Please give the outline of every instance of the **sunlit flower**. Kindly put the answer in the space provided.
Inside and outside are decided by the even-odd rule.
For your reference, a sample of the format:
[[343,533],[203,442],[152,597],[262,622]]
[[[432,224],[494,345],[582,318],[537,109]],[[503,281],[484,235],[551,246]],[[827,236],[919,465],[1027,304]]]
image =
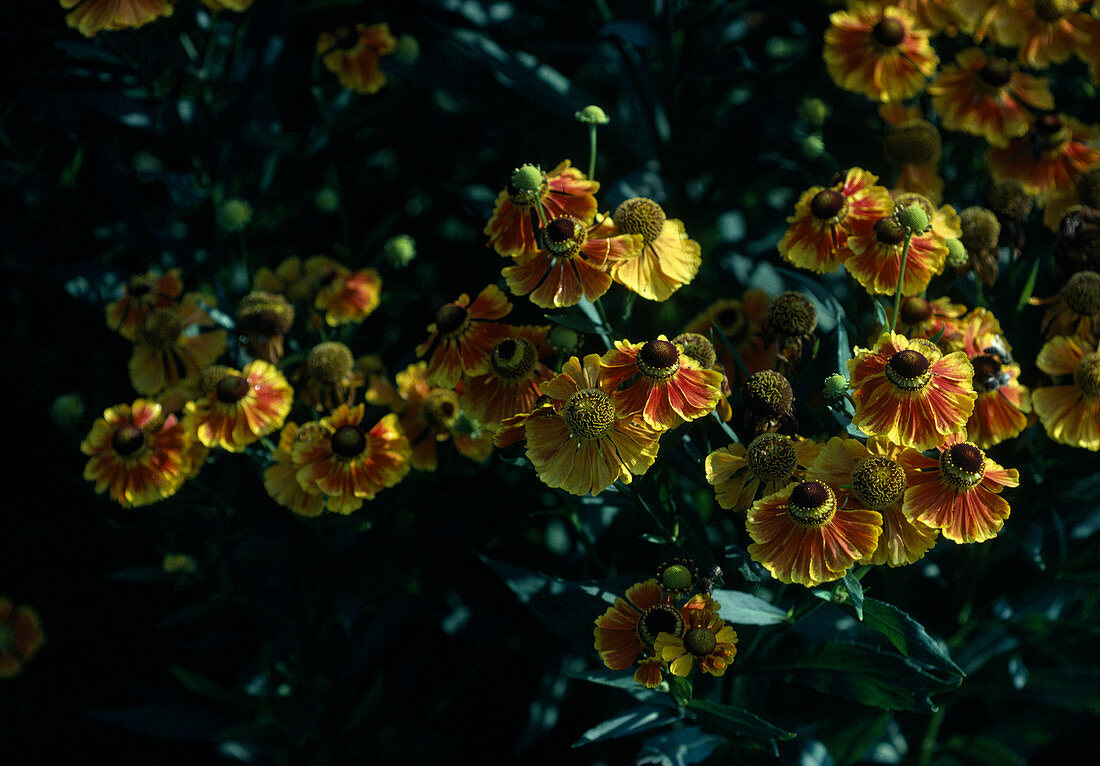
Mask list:
[[959,442],[947,447],[936,447],[941,451],[938,458],[928,458],[914,451],[905,452],[900,459],[907,472],[908,489],[905,494],[903,511],[910,520],[922,522],[941,531],[944,537],[957,543],[983,542],[996,536],[1010,512],[1009,505],[1000,494],[1005,487],[1016,487],[1020,483],[1017,469],[1005,469],[987,457],[981,449],[969,442]]
[[300,438],[307,442],[321,437],[320,427],[313,423],[305,429],[300,429],[297,423],[287,422],[281,432],[279,442],[272,455],[274,462],[263,472],[263,483],[268,495],[278,503],[297,514],[308,517],[315,517],[321,515],[325,508],[325,496],[315,485],[305,489],[295,478],[300,467],[293,463],[292,455],[294,443]]
[[314,298],[314,307],[324,313],[325,322],[330,326],[334,327],[354,322],[361,322],[377,308],[380,302],[382,282],[378,272],[372,268],[361,269],[354,272],[341,268],[340,272],[334,275],[331,280],[321,285]]
[[453,439],[455,448],[462,455],[478,462],[485,461],[492,452],[493,438],[490,432],[479,433],[476,437],[457,426],[461,413],[458,394],[452,389],[433,387],[427,382],[427,366],[424,361],[410,365],[396,375],[397,389],[402,405],[398,411],[400,424],[410,443],[412,451],[410,461],[414,470],[433,471],[438,467],[437,444]]
[[40,617],[34,608],[24,605],[15,607],[9,598],[0,596],[0,678],[12,678],[19,675],[23,667],[41,648],[45,642],[45,635],[42,629]]
[[[870,294],[894,294],[897,289],[906,234],[896,217],[891,215],[878,219],[867,233],[856,234],[849,238],[850,254],[843,263],[849,272]],[[942,273],[947,253],[947,241],[932,228],[923,233],[911,235],[901,287],[902,294],[907,296],[919,294],[926,289],[933,276]]]
[[187,332],[188,328],[214,326],[214,322],[195,293],[187,293],[181,305],[154,309],[146,317],[140,325],[129,365],[130,378],[135,390],[142,395],[155,395],[184,381],[194,381],[203,367],[214,362],[225,350],[227,341],[226,331],[222,329],[199,333]]
[[933,107],[940,117],[944,127],[983,137],[993,146],[1004,147],[1012,139],[1022,137],[1028,132],[1031,116],[1029,108],[1046,111],[1054,109],[1054,100],[1047,81],[1022,72],[1006,59],[988,55],[979,48],[971,47],[959,53],[955,63],[946,67],[929,87]]
[[866,445],[855,439],[834,437],[823,447],[805,475],[807,481],[818,481],[828,486],[847,487],[849,491],[842,501],[842,507],[869,509],[882,513],[883,532],[872,555],[862,559],[862,563],[895,567],[911,564],[920,559],[936,542],[939,532],[921,522],[908,519],[901,510],[907,482],[905,472],[899,461],[900,455],[910,449],[891,444],[886,438],[876,436],[868,439]]
[[882,532],[882,518],[879,512],[865,509],[844,509],[841,505],[834,489],[818,481],[791,483],[786,488],[755,502],[746,515],[746,528],[754,542],[747,548],[750,556],[765,567],[779,581],[790,584],[796,583],[811,587],[841,578],[858,561],[871,558]]
[[428,364],[428,382],[445,388],[454,388],[464,376],[484,375],[489,369],[491,353],[496,344],[510,336],[511,327],[496,321],[508,315],[513,307],[501,290],[494,285],[488,285],[471,304],[468,294],[462,293],[455,302],[446,304],[436,312],[435,321],[426,327],[430,337],[416,348],[418,358],[432,351]]
[[817,456],[821,445],[814,441],[772,433],[765,433],[758,436],[746,446],[738,442],[715,450],[708,455],[705,462],[705,473],[708,483],[714,486],[717,500],[722,509],[745,510],[759,497],[773,494],[791,483],[803,478],[806,470]]
[[187,433],[207,447],[219,447],[232,452],[240,452],[248,445],[282,427],[291,407],[294,393],[283,374],[271,363],[261,360],[253,360],[241,372],[228,368],[207,368],[213,374],[200,377],[200,392],[204,397],[187,403],[183,424]]
[[849,10],[835,11],[830,17],[830,25],[825,34],[824,58],[829,74],[840,88],[862,94],[875,101],[888,102],[909,99],[924,90],[928,77],[932,76],[938,64],[938,57],[928,41],[928,32],[917,27],[912,15],[895,7],[878,8],[872,4],[857,3]]
[[[668,429],[682,422],[702,417],[714,409],[720,397],[722,375],[716,371],[703,368],[693,359],[682,352],[662,335],[657,339],[643,344],[616,340],[615,347],[602,355],[601,364],[617,408],[624,412],[640,413],[647,424],[656,429]],[[636,381],[624,388],[619,388],[631,380]]]
[[608,238],[591,237],[589,228],[578,219],[568,215],[563,215],[548,222],[544,237],[545,249],[538,249],[530,258],[501,270],[511,291],[517,295],[529,295],[531,301],[542,308],[558,308],[576,305],[583,298],[593,302],[605,294],[613,282],[608,270],[612,264],[636,256],[642,240],[641,236],[625,234]]
[[163,275],[154,268],[144,274],[131,277],[125,287],[123,296],[106,306],[106,320],[108,327],[129,340],[135,340],[142,322],[153,309],[173,307],[183,288],[179,269],[172,269]]
[[[715,338],[714,345],[719,361],[725,368],[727,379],[734,383],[755,372],[774,368],[776,359],[774,345],[766,341],[762,328],[767,316],[771,300],[767,293],[757,288],[750,288],[744,292],[741,299],[724,299],[714,302],[685,325],[685,332],[692,332]],[[734,357],[735,352],[740,359],[741,366]],[[741,364],[746,372],[742,375]]]
[[93,37],[97,32],[105,30],[109,31],[141,27],[161,17],[170,16],[173,11],[173,6],[169,0],[60,0],[61,7],[65,9],[75,9],[66,14],[66,22],[69,27],[77,30],[86,37]]
[[[663,592],[655,578],[630,586],[624,597],[617,597],[612,605],[596,620],[594,629],[595,647],[606,667],[613,670],[626,670],[641,657],[653,652],[655,641],[660,634],[683,635],[685,621],[680,611],[672,605],[670,597]],[[661,681],[659,666],[655,675],[651,663],[636,670],[635,681],[652,689]]]
[[376,93],[385,85],[386,77],[379,65],[380,58],[393,52],[397,42],[390,32],[386,23],[370,25],[359,23],[353,30],[348,27],[341,27],[334,33],[322,32],[317,39],[316,51],[326,69],[335,74],[344,88],[366,94]]
[[[327,510],[346,514],[359,510],[365,500],[372,500],[378,492],[399,483],[410,470],[410,444],[400,429],[396,414],[385,415],[373,428],[365,430],[363,404],[350,408],[343,404],[329,416],[314,424],[304,424],[291,448],[292,461],[298,468],[296,479],[306,492],[321,491],[325,496]],[[302,431],[306,430],[307,438],[302,438]]]
[[714,411],[723,422],[728,422],[732,416],[732,407],[729,401],[732,391],[724,366],[718,362],[717,351],[707,336],[698,333],[684,332],[674,337],[671,342],[679,349],[681,353],[697,362],[701,368],[716,371],[721,377],[721,382],[719,386],[719,399]]
[[628,234],[642,236],[641,246],[632,257],[617,261],[610,266],[613,279],[644,298],[656,301],[666,301],[674,292],[694,279],[701,263],[701,249],[698,243],[688,237],[682,220],[668,218],[664,210],[651,199],[638,197],[624,200],[609,219],[605,217],[595,229],[594,235],[605,236]]
[[984,449],[1016,436],[1028,425],[1028,414],[1031,410],[1030,390],[1019,382],[1020,366],[1012,361],[1010,350],[1004,338],[998,334],[980,332],[980,324],[972,323],[966,326],[963,349],[974,369],[974,388],[977,395],[974,412],[965,425],[969,440]]
[[793,265],[820,273],[835,271],[843,259],[849,255],[848,236],[870,229],[878,219],[893,214],[893,202],[884,186],[875,185],[879,177],[859,168],[851,168],[828,187],[814,186],[803,193],[796,204],[794,214],[787,218],[788,228],[778,245],[780,255]]
[[131,405],[122,404],[105,411],[103,417],[96,420],[91,430],[81,445],[81,451],[90,457],[84,469],[84,479],[96,482],[96,492],[108,491],[111,499],[128,508],[151,504],[173,495],[193,472],[191,443],[183,427],[174,414],[165,414],[161,404],[140,398]]
[[1058,385],[1036,388],[1032,391],[1032,405],[1051,439],[1058,442],[1100,452],[1100,350],[1080,337],[1056,336],[1043,345],[1036,360],[1039,369],[1051,376],[1072,376],[1072,384]]
[[718,616],[719,605],[712,601],[707,602],[701,597],[697,596],[680,609],[686,622],[681,633],[663,632],[658,635],[654,645],[654,654],[667,664],[672,675],[682,677],[689,676],[695,662],[705,674],[721,677],[736,655],[737,632]]
[[1026,192],[1039,195],[1059,189],[1067,190],[1071,188],[1077,175],[1089,167],[1100,162],[1100,150],[1096,145],[1100,130],[1095,126],[1086,124],[1066,115],[1045,114],[1035,119],[1027,135],[1011,140],[1004,148],[991,148],[987,154],[988,171],[996,181],[1014,180],[1019,182]]
[[[966,313],[966,306],[951,303],[949,297],[943,297],[930,301],[915,295],[903,298],[895,331],[911,339],[922,338],[928,339],[939,338],[938,344],[942,348],[948,348],[948,344],[957,342],[961,348],[962,335],[960,318]],[[885,310],[888,321],[892,319],[894,310],[892,305]],[[879,334],[889,328],[888,326],[879,330]]]
[[582,362],[573,356],[563,365],[562,373],[541,385],[541,391],[553,401],[542,405],[525,420],[526,453],[544,484],[578,495],[597,495],[617,480],[630,484],[633,475],[643,475],[653,463],[657,455],[660,432],[646,425],[639,413],[628,413],[616,408],[608,381],[600,378],[600,355],[590,354]]
[[541,223],[536,206],[540,204],[547,222],[567,214],[587,224],[591,223],[597,211],[597,203],[594,195],[599,189],[599,182],[586,180],[586,175],[566,160],[544,175],[536,166],[525,165],[515,171],[505,189],[498,195],[493,213],[484,230],[489,239],[488,245],[492,247],[502,256],[510,256],[522,260],[534,255],[539,246],[535,235]]
[[521,412],[530,412],[539,394],[539,384],[553,377],[553,372],[539,360],[551,353],[546,339],[547,327],[517,326],[509,328],[509,335],[494,345],[489,355],[489,369],[486,374],[469,377],[463,382],[460,404],[479,423],[490,429],[498,427],[504,419]]
[[962,351],[943,355],[935,345],[924,339],[908,339],[898,334],[884,333],[872,350],[857,349],[854,358],[847,362],[855,411],[853,424],[869,435],[883,435],[893,443],[922,450],[941,443],[944,436],[960,432],[974,409],[973,368]]
[[1050,305],[1042,321],[1041,330],[1048,338],[1060,335],[1070,336],[1075,335],[1095,341],[1100,340],[1100,273],[1092,271],[1080,271],[1070,277],[1060,291],[1048,301]]

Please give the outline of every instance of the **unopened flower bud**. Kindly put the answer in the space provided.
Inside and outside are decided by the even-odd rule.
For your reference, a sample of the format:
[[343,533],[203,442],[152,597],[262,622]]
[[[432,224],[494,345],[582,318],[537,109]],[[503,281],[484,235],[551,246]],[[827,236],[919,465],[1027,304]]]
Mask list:
[[897,213],[897,220],[906,230],[914,235],[918,235],[924,232],[929,226],[930,221],[926,212],[918,205],[909,205]]
[[847,379],[842,375],[838,373],[834,373],[825,379],[823,391],[825,398],[831,400],[840,398],[846,392],[848,385]]

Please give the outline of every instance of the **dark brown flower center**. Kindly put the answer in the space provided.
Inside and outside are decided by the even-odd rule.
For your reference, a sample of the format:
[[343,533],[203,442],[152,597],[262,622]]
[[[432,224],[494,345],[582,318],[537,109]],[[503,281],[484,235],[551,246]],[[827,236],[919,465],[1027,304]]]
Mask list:
[[704,335],[687,332],[676,336],[672,342],[682,349],[683,354],[696,361],[702,368],[709,369],[715,365],[717,357],[713,344]]
[[145,282],[136,282],[130,284],[127,288],[128,295],[132,298],[139,298],[151,292],[153,287]]
[[1074,371],[1074,379],[1076,384],[1087,398],[1093,399],[1100,398],[1100,352],[1093,352],[1084,356],[1077,364]]
[[663,379],[673,376],[679,368],[679,349],[671,342],[664,340],[651,340],[643,345],[638,353],[637,362],[638,369],[648,378]]
[[954,445],[941,453],[939,464],[942,478],[949,484],[959,489],[967,489],[976,485],[982,480],[985,472],[985,455],[983,451],[972,443],[964,443]]
[[1075,0],[1036,0],[1034,3],[1034,10],[1037,17],[1049,24],[1059,21],[1070,13],[1075,7],[1081,4]]
[[687,631],[683,639],[684,647],[693,655],[697,657],[704,657],[713,652],[717,645],[716,637],[712,631],[704,627],[697,627]]
[[158,350],[166,350],[175,344],[183,330],[183,326],[178,317],[176,310],[172,308],[160,308],[152,311],[144,320],[140,329],[140,335],[146,343]]
[[746,408],[756,414],[773,418],[786,414],[790,411],[793,400],[793,391],[789,381],[781,373],[769,370],[753,373],[742,387],[743,400]]
[[336,429],[331,438],[332,451],[340,457],[351,458],[362,454],[367,446],[367,440],[365,435],[357,426],[345,425]]
[[666,218],[666,214],[658,204],[651,199],[639,197],[626,200],[618,207],[613,215],[613,220],[616,228],[619,232],[642,235],[645,245],[650,245],[658,239],[662,232]]
[[343,50],[349,50],[354,47],[359,42],[360,36],[357,30],[351,28],[346,26],[342,26],[336,30],[334,34],[336,45]]
[[563,216],[552,220],[548,223],[546,231],[546,245],[548,250],[558,257],[572,257],[578,252],[586,237],[585,227],[579,220],[570,216]]
[[990,87],[999,88],[1009,83],[1012,73],[1012,68],[1010,63],[1005,59],[998,57],[991,57],[978,73],[979,78]]
[[933,313],[933,308],[931,303],[924,299],[917,296],[911,296],[903,300],[900,311],[900,318],[904,324],[915,325],[925,321],[931,317]]
[[886,17],[877,22],[872,30],[872,36],[876,42],[885,47],[895,47],[905,40],[906,33],[906,29],[904,24],[896,18],[892,17]]
[[314,347],[307,358],[306,367],[307,376],[312,380],[323,384],[336,385],[343,384],[352,373],[354,366],[354,359],[351,351],[345,344],[334,341],[327,341]]
[[647,650],[651,650],[658,635],[663,632],[679,637],[683,634],[684,622],[677,609],[665,604],[659,604],[646,611],[639,620],[637,629],[638,637]]
[[455,303],[448,303],[441,307],[436,314],[436,326],[439,333],[445,336],[451,335],[461,328],[462,328],[468,317],[468,311],[462,306]]
[[216,397],[218,401],[225,403],[234,403],[244,398],[247,394],[250,388],[249,381],[244,377],[237,375],[227,375],[220,380],[215,388]]
[[1057,149],[1070,139],[1072,133],[1059,116],[1047,114],[1037,118],[1033,127],[1033,131],[1038,140],[1039,148],[1043,151],[1049,151]]
[[497,377],[503,380],[518,380],[524,378],[530,374],[538,362],[536,349],[532,343],[523,338],[513,337],[499,342],[494,348],[490,356],[490,365],[493,372]]
[[125,457],[133,454],[144,446],[145,440],[144,431],[138,426],[134,424],[125,424],[114,431],[111,442],[113,450],[119,455]]
[[887,378],[896,386],[906,390],[917,390],[923,388],[931,377],[930,362],[926,356],[912,349],[896,352],[888,361],[885,370]]
[[974,370],[974,383],[983,390],[987,391],[999,388],[1001,384],[1002,363],[998,358],[985,354],[974,357],[970,360]]
[[816,194],[811,201],[810,210],[815,217],[822,220],[829,221],[838,215],[844,207],[845,198],[842,193],[834,189],[824,189]]
[[817,327],[817,313],[813,303],[804,294],[794,291],[786,291],[776,296],[769,306],[765,321],[767,325],[780,334],[791,338],[812,334]]
[[792,490],[788,500],[788,514],[797,522],[805,526],[821,526],[829,522],[835,514],[836,508],[836,497],[832,490],[823,483],[816,481],[807,481],[798,485]]
[[736,337],[745,331],[747,320],[744,310],[739,307],[729,307],[722,310],[715,315],[714,322],[722,333],[728,337]]
[[1063,288],[1063,293],[1068,307],[1073,311],[1082,315],[1100,315],[1100,273],[1089,271],[1081,271],[1070,277]]
[[453,390],[438,389],[431,392],[424,400],[421,411],[424,419],[430,426],[437,429],[452,427],[458,414],[458,404],[457,395]]
[[874,225],[873,230],[879,243],[890,246],[899,245],[904,242],[906,230],[892,215],[888,217],[880,218]]

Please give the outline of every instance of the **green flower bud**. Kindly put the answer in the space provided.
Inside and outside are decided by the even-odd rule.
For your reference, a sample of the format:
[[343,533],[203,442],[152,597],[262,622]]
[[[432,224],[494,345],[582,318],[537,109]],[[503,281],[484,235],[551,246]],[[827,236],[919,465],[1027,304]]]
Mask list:
[[226,201],[220,206],[217,212],[217,223],[224,231],[235,232],[243,230],[248,224],[252,217],[252,207],[246,200],[234,198]]
[[589,105],[575,113],[575,118],[582,123],[598,125],[604,125],[609,123],[609,118],[601,107],[594,105]]
[[406,266],[416,258],[417,253],[415,241],[411,236],[402,234],[390,238],[384,246],[384,254],[387,260],[394,266],[398,268]]
[[830,400],[840,398],[846,392],[848,385],[847,379],[842,374],[834,373],[825,380],[823,391],[825,398]]
[[959,239],[955,238],[949,238],[946,242],[948,251],[946,259],[946,265],[955,268],[962,268],[966,266],[968,262],[968,256],[965,247]]
[[799,104],[798,113],[803,120],[812,125],[818,126],[823,124],[826,120],[830,111],[829,106],[822,99],[816,98],[806,98]]
[[330,187],[325,187],[317,191],[314,200],[316,206],[321,212],[330,213],[337,211],[340,204],[340,200],[339,193],[334,189]]
[[897,213],[897,219],[901,226],[914,235],[919,235],[926,231],[930,225],[929,216],[919,205],[909,205]]
[[511,185],[517,192],[534,194],[539,192],[544,178],[544,174],[538,165],[524,164],[515,170],[511,177]]

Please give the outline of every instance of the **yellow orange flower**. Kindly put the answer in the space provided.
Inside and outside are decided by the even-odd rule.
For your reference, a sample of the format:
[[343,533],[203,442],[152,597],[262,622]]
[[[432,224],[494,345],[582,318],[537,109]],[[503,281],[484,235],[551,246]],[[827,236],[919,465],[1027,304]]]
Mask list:
[[316,255],[304,260],[297,256],[285,259],[273,270],[267,267],[262,267],[257,270],[253,278],[253,290],[284,295],[292,303],[312,303],[315,295],[322,283],[334,279],[342,268],[346,274],[346,268],[327,256]]
[[281,432],[279,442],[272,455],[274,463],[263,472],[263,481],[265,489],[272,499],[297,514],[308,517],[315,517],[321,515],[325,508],[325,497],[315,485],[305,489],[295,478],[300,467],[293,463],[292,455],[294,443],[300,438],[307,442],[320,436],[320,429],[314,423],[312,428],[300,429],[297,423],[287,422]]
[[768,314],[771,298],[766,292],[757,288],[747,289],[740,299],[724,299],[714,302],[685,325],[685,330],[713,338],[712,333],[721,333],[721,338],[716,338],[714,345],[718,359],[725,369],[727,378],[732,384],[743,380],[744,376],[730,348],[736,352],[749,375],[759,371],[773,369],[776,362],[775,345],[768,342],[762,329]]
[[494,345],[489,356],[489,371],[484,375],[473,376],[464,381],[460,398],[460,405],[485,428],[494,429],[500,426],[502,421],[518,413],[531,411],[539,394],[539,384],[553,377],[553,372],[539,360],[551,352],[546,339],[548,327],[516,326],[509,328],[509,335]]
[[899,458],[907,473],[908,488],[904,497],[903,511],[910,520],[922,522],[941,531],[944,537],[957,543],[983,542],[996,536],[1010,513],[1010,506],[1000,494],[1005,487],[1016,487],[1020,483],[1017,469],[1005,469],[990,459],[974,444],[960,441],[948,447],[937,447],[940,451],[939,459],[926,457],[914,451],[907,452]]
[[[603,374],[612,390],[616,407],[625,412],[641,414],[646,423],[656,429],[668,429],[683,421],[689,421],[703,416],[714,410],[721,396],[722,375],[714,370],[704,369],[691,357],[681,353],[679,349],[662,334],[658,339],[643,344],[618,341],[601,359]],[[635,378],[634,383],[620,390],[620,386]]]
[[341,267],[340,271],[328,282],[320,287],[314,300],[314,308],[324,312],[325,322],[330,326],[334,327],[354,322],[361,322],[377,308],[380,302],[382,282],[378,272],[372,268],[349,272]]
[[847,362],[855,411],[853,424],[869,435],[883,435],[893,443],[922,450],[941,443],[944,436],[960,432],[974,409],[973,368],[962,351],[943,355],[935,345],[924,339],[908,339],[898,334],[884,333],[872,350],[856,349],[855,357]]
[[1100,339],[1100,273],[1092,271],[1081,271],[1072,275],[1054,297],[1045,301],[1051,303],[1042,321],[1041,330],[1048,338],[1060,335],[1070,336],[1075,335],[1094,342]]
[[945,31],[951,37],[956,35],[959,27],[963,20],[954,6],[954,0],[871,0],[880,7],[894,6],[913,15],[917,27],[926,30],[933,36]]
[[122,404],[105,411],[103,417],[96,420],[91,430],[81,445],[81,451],[90,457],[84,469],[84,479],[96,482],[96,492],[108,491],[111,499],[128,508],[147,505],[171,496],[197,468],[192,465],[194,453],[184,428],[173,414],[165,415],[161,404],[140,398],[131,405]]
[[214,326],[214,322],[195,293],[187,293],[180,305],[153,309],[140,325],[129,365],[130,379],[138,394],[153,395],[175,386],[184,381],[194,381],[203,367],[214,362],[225,350],[227,338],[225,329],[197,333],[187,332],[188,328]]
[[928,77],[933,76],[939,60],[928,40],[928,32],[918,27],[912,14],[894,7],[879,8],[872,4],[857,3],[849,10],[836,11],[830,17],[830,25],[825,34],[824,58],[829,74],[840,88],[862,94],[875,101],[890,102],[911,98],[924,90]]
[[1024,0],[951,0],[962,29],[973,37],[976,43],[982,42],[987,35],[998,44],[1008,47],[1016,44],[1018,40],[1012,41],[1013,35],[1018,34],[1019,25],[1018,8]]
[[294,393],[283,374],[271,363],[261,360],[254,360],[241,371],[225,368],[215,370],[216,379],[205,381],[209,391],[203,398],[188,402],[183,420],[185,431],[206,447],[220,447],[231,452],[240,452],[248,445],[282,427],[291,407]]
[[744,510],[761,495],[771,495],[804,476],[806,470],[817,456],[821,445],[811,440],[790,437],[775,433],[765,433],[758,436],[746,446],[738,442],[710,452],[705,461],[705,472],[708,483],[714,486],[717,500],[722,509]]
[[657,455],[659,432],[648,426],[637,413],[625,413],[615,407],[609,383],[600,376],[600,356],[591,353],[582,362],[573,356],[563,365],[562,373],[541,385],[541,391],[553,401],[543,404],[526,419],[524,424],[527,443],[526,453],[544,484],[578,495],[597,495],[617,480],[630,484],[633,475],[642,475],[653,463]]
[[848,236],[869,230],[879,218],[893,214],[893,202],[885,187],[875,185],[879,177],[859,168],[852,168],[828,187],[814,186],[803,193],[796,204],[794,214],[786,219],[790,226],[778,244],[780,255],[793,265],[820,273],[835,271],[843,259],[849,255]]
[[1100,350],[1080,337],[1056,336],[1043,345],[1036,360],[1039,369],[1051,376],[1072,376],[1072,385],[1055,385],[1032,390],[1032,405],[1051,439],[1058,442],[1100,452]]
[[536,206],[540,204],[547,222],[567,214],[587,224],[591,223],[597,211],[597,203],[594,195],[599,189],[599,183],[587,180],[585,174],[571,165],[570,160],[565,160],[549,172],[541,175],[541,180],[530,188],[520,188],[516,184],[524,182],[520,172],[536,166],[526,165],[516,171],[504,190],[498,195],[493,213],[484,230],[489,239],[488,245],[494,248],[500,255],[514,257],[522,261],[534,255],[538,248],[535,231],[541,226]]
[[688,677],[696,661],[703,673],[721,677],[736,655],[737,632],[717,615],[720,605],[697,595],[680,610],[686,622],[681,633],[661,632],[654,643],[654,654],[668,665],[670,674],[680,677]]
[[501,290],[494,285],[488,285],[471,304],[468,294],[462,293],[455,302],[446,304],[437,311],[434,322],[426,327],[430,337],[416,348],[418,358],[432,351],[428,364],[428,382],[446,388],[454,388],[464,376],[484,375],[490,369],[490,355],[497,343],[510,336],[510,326],[495,321],[507,316],[513,307]]
[[954,64],[947,66],[929,87],[934,110],[940,115],[943,127],[983,137],[993,146],[1004,147],[1012,139],[1024,136],[1029,130],[1031,115],[1029,108],[1046,111],[1054,109],[1054,100],[1047,81],[1019,71],[1012,63],[1000,57],[988,56],[979,48],[971,47],[959,53]]
[[1035,118],[1027,135],[1010,141],[1005,147],[991,148],[987,154],[987,164],[994,181],[1018,180],[1026,193],[1040,195],[1057,190],[1071,190],[1076,177],[1085,169],[1100,162],[1100,150],[1095,146],[1100,130],[1095,125],[1087,125],[1067,115],[1046,114]]
[[45,642],[45,635],[42,629],[40,617],[34,608],[24,605],[15,607],[9,598],[0,596],[0,678],[12,678],[20,674],[24,665],[41,649]]
[[[905,231],[895,217],[891,215],[879,218],[866,233],[858,233],[848,238],[849,254],[843,264],[851,275],[871,294],[894,294],[897,290],[905,239]],[[913,234],[910,240],[904,275],[902,279],[901,292],[907,296],[919,294],[926,289],[933,276],[942,273],[947,253],[946,240],[933,228],[921,234]]]
[[610,266],[613,279],[644,298],[656,301],[665,301],[677,290],[694,279],[701,264],[701,249],[698,243],[688,237],[683,223],[678,219],[669,219],[662,208],[654,201],[646,198],[632,198],[621,203],[610,219],[605,217],[596,228],[595,236],[611,236],[625,234],[640,235],[643,241],[632,257],[617,261]]
[[379,65],[380,58],[393,52],[397,43],[386,23],[368,25],[359,23],[354,30],[342,26],[334,33],[322,32],[317,39],[316,51],[326,69],[336,74],[342,87],[359,93],[372,94],[380,90],[386,82],[386,77]]
[[539,249],[528,259],[502,270],[511,291],[517,295],[529,295],[532,302],[543,308],[558,308],[576,305],[582,298],[593,301],[605,294],[613,282],[608,270],[614,263],[636,256],[642,240],[640,236],[626,234],[604,238],[590,236],[590,229],[578,219],[568,215],[563,215],[548,222],[544,235],[545,249]]
[[[940,348],[947,348],[954,343],[961,349],[962,337],[962,323],[960,319],[966,312],[966,306],[951,303],[949,297],[943,297],[930,301],[915,295],[904,298],[901,304],[896,328],[896,332],[909,338],[922,338],[929,339],[940,337]],[[886,309],[887,319],[892,321],[894,310],[892,305]],[[887,324],[876,336],[887,329]]]
[[253,0],[201,0],[203,4],[214,11],[228,10],[238,12],[242,12],[251,6]]
[[800,584],[810,587],[841,578],[856,562],[872,557],[882,531],[882,516],[874,510],[843,508],[834,489],[818,481],[791,483],[786,488],[755,502],[747,514],[746,527],[754,542],[747,548],[750,556],[765,567],[779,582]]
[[1028,425],[1028,414],[1031,410],[1030,390],[1019,382],[1020,366],[1012,361],[1010,350],[1004,338],[994,333],[981,333],[977,322],[966,326],[963,349],[974,368],[974,387],[977,395],[974,412],[965,425],[969,440],[984,449],[1016,436]]
[[[672,605],[670,597],[663,592],[655,578],[630,586],[624,597],[617,597],[612,605],[596,620],[594,629],[595,647],[606,667],[613,670],[626,670],[642,656],[653,652],[654,643],[660,633],[682,635],[685,623],[682,613]],[[654,663],[643,660],[635,675],[636,681],[650,688],[657,686],[661,681],[660,666],[654,667]]]
[[414,469],[424,471],[435,471],[438,463],[437,444],[453,438],[456,451],[477,462],[485,461],[492,452],[493,435],[487,431],[474,435],[458,427],[461,412],[458,394],[452,389],[433,387],[427,382],[427,363],[421,362],[411,365],[397,375],[397,391],[400,398],[399,422],[411,445],[411,464]]
[[1080,9],[1087,0],[1017,0],[1013,13],[1004,15],[994,29],[998,43],[1007,46],[1018,45],[1018,59],[1026,66],[1038,69],[1045,68],[1052,63],[1064,63],[1075,53],[1085,48],[1091,39],[1089,14]]
[[135,340],[142,322],[153,309],[172,307],[184,287],[180,277],[180,269],[172,269],[162,275],[154,268],[144,274],[131,277],[124,289],[124,296],[106,306],[106,320],[108,327],[129,340]]
[[828,486],[847,487],[851,490],[845,498],[844,507],[868,509],[880,512],[883,520],[883,532],[872,554],[862,559],[862,563],[895,567],[911,564],[920,559],[936,542],[938,531],[921,522],[909,520],[902,511],[902,504],[907,483],[905,471],[899,462],[900,455],[911,449],[892,444],[882,436],[868,438],[866,445],[855,439],[834,437],[823,447],[805,475],[807,481],[818,481]]
[[77,30],[86,37],[93,37],[97,32],[105,30],[112,31],[128,28],[138,28],[155,20],[159,17],[172,15],[173,6],[169,0],[60,0],[61,7],[65,9],[75,9],[66,15],[66,22],[69,27]]
[[346,514],[359,510],[365,500],[372,500],[379,491],[398,484],[410,470],[410,444],[401,431],[396,414],[385,415],[371,430],[365,430],[363,422],[364,404],[353,407],[341,405],[329,416],[316,423],[301,426],[309,438],[302,438],[301,430],[291,449],[292,462],[298,467],[295,479],[308,494],[319,490],[324,493],[326,506],[329,511]]

